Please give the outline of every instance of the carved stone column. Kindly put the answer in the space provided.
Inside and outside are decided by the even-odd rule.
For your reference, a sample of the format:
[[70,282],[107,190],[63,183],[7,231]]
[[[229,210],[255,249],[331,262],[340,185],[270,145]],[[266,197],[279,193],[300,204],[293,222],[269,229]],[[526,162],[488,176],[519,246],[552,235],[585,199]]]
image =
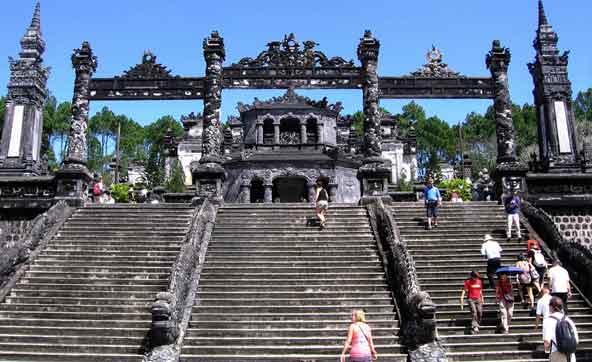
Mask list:
[[250,198],[251,181],[248,177],[247,175],[243,175],[241,179],[239,197],[239,203],[250,203],[251,197]]
[[364,122],[364,134],[363,149],[365,158],[362,165],[358,171],[357,177],[360,181],[362,198],[367,197],[377,196],[385,199],[385,202],[389,202],[387,193],[389,180],[391,176],[391,168],[390,161],[382,158],[380,123],[381,119],[379,108],[379,87],[377,70],[380,42],[372,36],[372,32],[367,29],[361,39],[357,50],[358,58],[362,64],[363,100]]
[[497,146],[497,164],[516,161],[516,133],[513,123],[507,71],[511,58],[511,54],[509,49],[502,47],[499,41],[497,40],[493,42],[492,49],[487,56],[486,61],[488,69],[490,70],[495,83],[495,92],[494,107],[496,122]]
[[315,191],[315,187],[316,183],[314,182],[308,182],[307,184],[308,196],[308,200],[310,203],[314,203],[315,201],[316,194]]
[[380,123],[379,100],[379,88],[377,71],[380,42],[372,36],[371,31],[366,30],[363,37],[360,41],[357,52],[358,58],[362,64],[363,98],[364,128],[364,154],[366,158],[381,157],[381,142]]
[[495,92],[494,107],[496,123],[497,147],[497,163],[495,175],[497,189],[496,192],[498,197],[503,191],[500,186],[506,184],[520,185],[520,188],[514,187],[515,191],[525,191],[525,176],[528,169],[526,165],[517,161],[516,152],[516,134],[513,122],[507,70],[511,59],[511,54],[509,49],[502,47],[499,40],[495,40],[492,45],[492,49],[488,54],[486,58],[486,63],[488,68],[491,72],[495,85]]
[[324,142],[324,125],[319,119],[317,122],[317,138],[316,143],[319,144],[323,144]]
[[256,146],[262,145],[264,144],[263,127],[263,121],[259,120],[257,120],[256,125],[256,136],[255,134],[256,142]]
[[274,128],[274,149],[278,149],[279,148],[280,140],[280,121],[278,120],[274,120],[273,124]]
[[202,156],[200,160],[200,165],[192,170],[193,178],[196,183],[196,189],[199,197],[222,197],[222,183],[225,178],[225,172],[223,167],[221,166],[222,160],[220,153],[222,144],[222,135],[220,123],[220,115],[223,69],[223,62],[225,58],[224,41],[215,30],[208,38],[204,39],[203,46],[204,55],[206,63],[206,69],[204,89],[203,134]]
[[56,174],[58,188],[57,193],[59,199],[63,199],[67,201],[71,204],[81,204],[87,197],[87,192],[91,179],[91,177],[86,166],[87,158],[87,134],[89,107],[89,89],[91,78],[97,67],[97,59],[94,55],[91,47],[88,42],[84,42],[81,48],[75,49],[71,58],[72,64],[76,74],[72,104],[72,115],[67,154],[64,161],[64,165],[60,171]]
[[307,122],[305,119],[301,119],[300,122],[300,128],[301,138],[300,142],[302,145],[306,145],[308,141],[307,138],[307,129],[306,124],[307,126]]
[[273,183],[265,183],[264,186],[264,203],[273,203]]
[[328,185],[330,201],[332,202],[336,202],[337,198],[337,193],[338,185],[334,179],[332,178],[329,184]]

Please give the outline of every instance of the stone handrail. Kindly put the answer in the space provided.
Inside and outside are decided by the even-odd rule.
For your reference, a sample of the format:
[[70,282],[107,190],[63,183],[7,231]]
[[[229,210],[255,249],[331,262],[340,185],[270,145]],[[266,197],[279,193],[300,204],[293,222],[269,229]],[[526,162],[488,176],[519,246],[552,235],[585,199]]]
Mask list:
[[527,219],[529,224],[544,241],[541,245],[548,255],[554,258],[559,258],[563,265],[568,271],[572,280],[580,289],[588,303],[592,298],[592,266],[592,251],[586,247],[576,242],[564,240],[552,219],[545,211],[532,205],[531,203],[524,201],[521,210],[523,214]]
[[190,319],[198,288],[201,271],[214,226],[219,204],[216,200],[205,199],[201,205],[195,209],[192,219],[190,229],[183,244],[172,269],[167,292],[158,293],[151,309],[152,317],[152,323],[145,352],[144,362],[174,362],[178,361],[186,330]]
[[28,269],[30,265],[47,244],[59,230],[63,224],[73,213],[76,209],[69,207],[65,202],[61,201],[53,206],[43,214],[39,215],[31,222],[30,227],[23,239],[17,245],[2,250],[0,260],[0,277],[6,277],[6,281],[0,284],[0,301],[3,301],[6,296]]
[[376,198],[370,202],[366,202],[366,206],[372,228],[377,239],[379,248],[389,285],[394,294],[399,311],[401,325],[400,330],[400,340],[409,350],[410,361],[436,361],[441,362],[446,361],[445,350],[438,341],[435,317],[436,307],[428,293],[421,290],[417,278],[414,260],[408,250],[406,242],[401,239],[397,225],[390,209],[386,207],[380,198]]

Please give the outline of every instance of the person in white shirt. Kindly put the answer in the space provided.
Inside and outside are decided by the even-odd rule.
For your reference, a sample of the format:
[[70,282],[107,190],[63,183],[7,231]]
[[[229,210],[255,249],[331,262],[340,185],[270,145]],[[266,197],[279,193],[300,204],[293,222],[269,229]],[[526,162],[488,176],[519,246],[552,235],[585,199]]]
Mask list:
[[544,321],[548,317],[550,313],[549,308],[550,301],[552,297],[549,289],[545,287],[541,291],[542,296],[537,303],[536,311],[535,330],[537,330],[539,326],[540,321]]
[[493,238],[490,234],[486,234],[484,238],[484,242],[481,248],[481,254],[487,258],[487,273],[489,284],[489,289],[495,289],[495,278],[496,272],[501,266],[501,261],[500,263],[502,249],[498,242],[494,241]]
[[[551,297],[550,310],[551,314],[543,322],[543,339],[545,352],[550,353],[550,357],[549,361],[554,362],[576,362],[575,354],[568,356],[562,353],[557,350],[556,329],[557,324],[565,315],[563,312],[563,303],[560,297]],[[575,336],[576,342],[579,342],[579,336],[575,325],[570,318],[566,317],[567,322],[571,325]]]
[[567,270],[562,267],[558,259],[554,259],[551,267],[548,271],[549,281],[549,286],[551,290],[551,295],[556,296],[562,299],[563,303],[563,309],[567,315],[568,311],[568,298],[571,297],[571,287],[569,274]]

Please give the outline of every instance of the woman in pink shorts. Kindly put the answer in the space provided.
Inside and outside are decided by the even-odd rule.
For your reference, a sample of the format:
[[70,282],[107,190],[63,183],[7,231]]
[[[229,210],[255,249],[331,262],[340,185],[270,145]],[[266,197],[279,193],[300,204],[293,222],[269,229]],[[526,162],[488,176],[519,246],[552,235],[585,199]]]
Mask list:
[[349,328],[348,332],[348,336],[341,355],[341,362],[346,362],[346,352],[349,350],[350,357],[349,362],[370,362],[377,359],[377,354],[373,342],[370,328],[366,323],[365,314],[363,310],[353,310],[352,315],[352,323]]

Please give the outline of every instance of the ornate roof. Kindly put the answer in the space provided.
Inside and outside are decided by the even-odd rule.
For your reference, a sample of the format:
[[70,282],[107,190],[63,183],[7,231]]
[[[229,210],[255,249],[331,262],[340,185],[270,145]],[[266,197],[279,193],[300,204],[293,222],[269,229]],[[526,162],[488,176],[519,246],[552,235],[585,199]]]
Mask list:
[[131,68],[123,74],[120,78],[127,79],[168,79],[173,78],[171,71],[167,69],[167,67],[160,64],[156,63],[156,57],[153,53],[149,51],[145,51],[141,63]]
[[426,64],[424,64],[422,68],[410,74],[413,76],[420,78],[456,78],[461,76],[460,73],[456,72],[449,68],[447,64],[443,62],[443,54],[439,49],[432,45],[431,49],[426,55]]
[[307,97],[301,96],[296,93],[293,88],[289,88],[284,95],[266,100],[262,101],[255,97],[253,104],[247,105],[239,102],[236,109],[241,113],[259,108],[268,108],[276,106],[305,106],[317,108],[323,110],[339,113],[343,107],[340,101],[334,104],[329,104],[326,97],[319,101],[313,100]]
[[323,53],[313,48],[319,44],[313,41],[305,41],[301,44],[303,49],[293,33],[288,34],[290,35],[285,35],[283,41],[273,41],[267,44],[268,49],[262,52],[254,59],[247,57],[232,65],[232,67],[236,67],[259,68],[263,67],[278,68],[295,68],[293,67],[308,68],[320,67],[327,68],[353,68],[354,64],[352,60],[348,61],[340,57],[335,57],[329,58]]

